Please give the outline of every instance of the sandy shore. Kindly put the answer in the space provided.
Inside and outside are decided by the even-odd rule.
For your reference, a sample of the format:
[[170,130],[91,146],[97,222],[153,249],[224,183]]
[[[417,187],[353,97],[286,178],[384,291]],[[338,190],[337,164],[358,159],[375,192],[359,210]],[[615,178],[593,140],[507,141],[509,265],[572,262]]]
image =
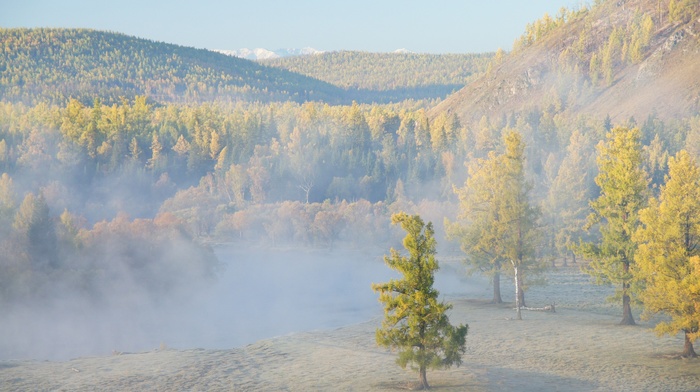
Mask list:
[[[650,322],[629,328],[617,325],[620,318],[607,308],[587,305],[591,299],[586,290],[597,293],[596,288],[581,284],[580,272],[572,270],[552,274],[550,285],[531,289],[531,307],[542,298],[560,297],[556,313],[525,312],[523,321],[510,320],[515,314],[510,305],[495,306],[480,299],[453,299],[452,323],[468,323],[467,351],[461,367],[427,373],[433,389],[443,391],[700,391],[700,360],[686,360],[675,356],[683,347],[681,336],[658,338],[650,330]],[[60,362],[16,361],[0,361],[0,389],[11,391],[123,391],[127,390],[194,391],[235,390],[246,391],[345,391],[390,391],[411,389],[417,377],[410,369],[404,370],[396,366],[394,354],[376,346],[373,333],[381,320],[370,321],[333,330],[304,332],[257,342],[245,347],[226,350],[185,350],[161,349],[140,353],[122,353],[105,357],[83,358]]]

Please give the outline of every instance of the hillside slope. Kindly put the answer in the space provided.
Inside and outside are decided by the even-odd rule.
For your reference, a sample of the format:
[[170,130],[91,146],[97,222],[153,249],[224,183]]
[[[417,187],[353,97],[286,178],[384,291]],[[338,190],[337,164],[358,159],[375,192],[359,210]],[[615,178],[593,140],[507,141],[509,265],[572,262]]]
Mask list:
[[311,55],[259,60],[263,64],[281,68],[315,78],[349,90],[355,100],[366,102],[373,98],[377,101],[394,101],[407,99],[442,98],[460,89],[485,72],[493,53],[473,54],[429,54],[407,53],[374,53],[354,51],[339,51],[322,53]]
[[30,103],[46,100],[61,104],[71,97],[90,102],[97,96],[105,102],[119,102],[122,97],[131,98],[136,95],[146,95],[157,101],[199,102],[217,100],[297,101],[320,100],[338,104],[343,98],[344,91],[330,84],[303,75],[210,51],[151,41],[116,33],[81,29],[0,29],[0,99]]
[[634,117],[641,120],[652,114],[664,120],[696,114],[700,107],[700,0],[673,1],[661,3],[655,0],[603,1],[591,9],[583,9],[561,13],[555,18],[545,17],[529,26],[510,54],[494,64],[493,70],[446,99],[430,111],[433,118],[441,113],[455,114],[465,123],[476,121],[485,115],[494,118],[531,109],[553,107],[555,111],[603,117],[609,115],[613,121],[621,121]]

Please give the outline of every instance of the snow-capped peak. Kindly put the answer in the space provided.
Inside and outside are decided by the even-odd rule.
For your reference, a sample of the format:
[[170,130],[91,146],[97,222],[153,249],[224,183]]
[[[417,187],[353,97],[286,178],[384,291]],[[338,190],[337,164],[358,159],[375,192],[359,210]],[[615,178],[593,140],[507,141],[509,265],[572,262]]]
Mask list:
[[309,47],[298,49],[294,48],[290,49],[278,49],[273,51],[261,48],[250,49],[246,48],[235,50],[226,50],[216,49],[215,51],[223,54],[253,60],[257,60],[272,59],[282,57],[297,56],[304,55],[319,54],[324,52]]

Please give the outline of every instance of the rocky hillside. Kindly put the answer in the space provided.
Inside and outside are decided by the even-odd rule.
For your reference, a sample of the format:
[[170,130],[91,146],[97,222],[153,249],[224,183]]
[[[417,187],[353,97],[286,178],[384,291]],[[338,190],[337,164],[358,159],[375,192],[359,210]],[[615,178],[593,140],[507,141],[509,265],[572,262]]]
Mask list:
[[663,119],[682,117],[698,113],[700,107],[700,0],[609,0],[599,1],[594,7],[562,12],[555,17],[547,16],[531,24],[509,54],[494,58],[489,71],[479,79],[449,97],[432,110],[433,117],[443,113],[455,114],[466,124],[486,116],[493,118],[529,110],[550,108],[554,112],[582,113],[602,117],[609,115],[613,121],[622,121],[632,117],[643,119],[652,114]]

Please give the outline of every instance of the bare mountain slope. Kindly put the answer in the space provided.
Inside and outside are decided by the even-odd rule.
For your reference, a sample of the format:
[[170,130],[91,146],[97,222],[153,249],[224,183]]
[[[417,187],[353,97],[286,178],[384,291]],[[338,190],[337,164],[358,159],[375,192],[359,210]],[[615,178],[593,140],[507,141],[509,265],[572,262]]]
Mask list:
[[486,116],[494,118],[532,108],[554,107],[556,111],[565,111],[575,114],[582,113],[598,116],[610,115],[613,120],[620,121],[633,116],[641,120],[652,113],[663,119],[696,114],[700,108],[700,0],[674,1],[670,8],[667,1],[647,0],[612,0],[603,2],[591,9],[562,12],[555,18],[545,17],[529,26],[510,54],[494,60],[490,72],[443,101],[431,111],[432,117],[444,112],[455,114],[466,124]]

